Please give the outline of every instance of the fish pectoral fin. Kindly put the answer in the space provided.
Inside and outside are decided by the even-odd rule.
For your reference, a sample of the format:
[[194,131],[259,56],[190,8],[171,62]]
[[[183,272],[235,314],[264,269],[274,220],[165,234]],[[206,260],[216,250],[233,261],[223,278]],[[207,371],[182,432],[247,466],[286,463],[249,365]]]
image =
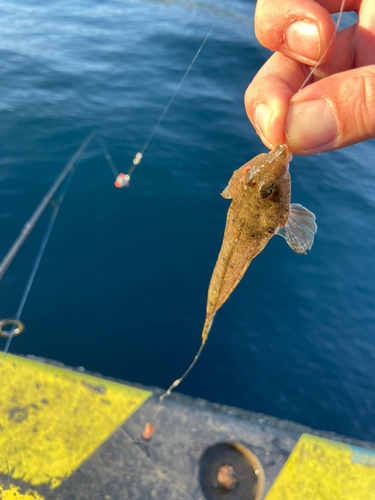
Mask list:
[[315,215],[310,211],[301,205],[299,204],[290,204],[290,213],[288,221],[283,228],[280,228],[277,234],[285,238],[289,246],[297,253],[306,253],[306,251],[311,249],[314,240],[314,236],[317,230],[317,225],[315,221]]
[[222,197],[226,199],[230,199],[232,198],[230,190],[230,185],[228,184],[221,194]]

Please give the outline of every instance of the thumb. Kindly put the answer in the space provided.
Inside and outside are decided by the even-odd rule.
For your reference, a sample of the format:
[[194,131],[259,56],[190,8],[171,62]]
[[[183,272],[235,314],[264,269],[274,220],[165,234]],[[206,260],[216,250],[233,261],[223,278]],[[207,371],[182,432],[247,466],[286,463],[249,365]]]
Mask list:
[[311,154],[345,147],[375,137],[375,65],[367,66],[332,75],[310,85],[293,96],[287,109],[284,129],[287,141],[291,151],[298,154]]

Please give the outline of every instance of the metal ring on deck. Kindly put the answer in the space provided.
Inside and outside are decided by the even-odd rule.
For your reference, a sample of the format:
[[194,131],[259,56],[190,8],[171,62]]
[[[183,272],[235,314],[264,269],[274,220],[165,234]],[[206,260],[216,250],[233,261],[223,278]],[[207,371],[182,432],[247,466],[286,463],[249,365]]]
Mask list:
[[[0,336],[5,337],[10,337],[11,335],[16,336],[20,334],[21,334],[25,327],[25,326],[20,320],[12,319],[2,319],[4,320],[0,320]],[[15,327],[13,332],[11,331],[4,331],[3,328],[8,325],[12,325]]]

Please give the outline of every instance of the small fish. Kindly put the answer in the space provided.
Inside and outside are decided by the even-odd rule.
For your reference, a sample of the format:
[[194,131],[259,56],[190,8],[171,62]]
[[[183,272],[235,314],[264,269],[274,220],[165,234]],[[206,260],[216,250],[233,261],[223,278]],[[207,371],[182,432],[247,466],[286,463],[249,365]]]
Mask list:
[[241,279],[251,262],[264,248],[272,236],[278,234],[285,238],[290,247],[297,253],[306,253],[307,249],[311,249],[317,228],[314,214],[301,205],[290,203],[291,185],[289,166],[292,156],[286,145],[279,145],[269,153],[260,154],[234,172],[227,186],[221,194],[225,199],[233,199],[228,211],[223,243],[212,276],[209,287],[205,321],[202,336],[202,346],[204,346],[216,312],[227,299]]
[[[197,362],[204,346],[216,312],[227,299],[241,279],[252,260],[262,251],[272,236],[278,234],[285,238],[290,247],[297,253],[306,253],[312,246],[317,227],[314,214],[301,205],[290,203],[291,185],[289,166],[292,157],[286,145],[278,145],[272,152],[259,155],[234,172],[227,186],[221,194],[224,198],[232,200],[228,213],[222,246],[209,285],[205,324],[203,328],[201,345],[194,359],[180,378],[174,381],[167,391],[160,396],[158,408],[161,407],[162,401],[185,379]],[[149,432],[145,427],[146,436]]]

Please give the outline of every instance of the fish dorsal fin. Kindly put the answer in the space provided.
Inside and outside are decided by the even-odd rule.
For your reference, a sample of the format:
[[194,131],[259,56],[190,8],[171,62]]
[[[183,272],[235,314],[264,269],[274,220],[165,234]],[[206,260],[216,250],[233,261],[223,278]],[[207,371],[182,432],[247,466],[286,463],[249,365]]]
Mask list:
[[317,230],[317,226],[315,220],[316,219],[314,214],[300,204],[290,204],[290,213],[288,221],[283,228],[280,228],[277,234],[285,238],[289,246],[297,253],[306,253],[306,250],[310,250],[313,244],[315,234]]
[[230,190],[230,185],[228,184],[221,194],[222,197],[226,199],[230,199],[232,198]]

